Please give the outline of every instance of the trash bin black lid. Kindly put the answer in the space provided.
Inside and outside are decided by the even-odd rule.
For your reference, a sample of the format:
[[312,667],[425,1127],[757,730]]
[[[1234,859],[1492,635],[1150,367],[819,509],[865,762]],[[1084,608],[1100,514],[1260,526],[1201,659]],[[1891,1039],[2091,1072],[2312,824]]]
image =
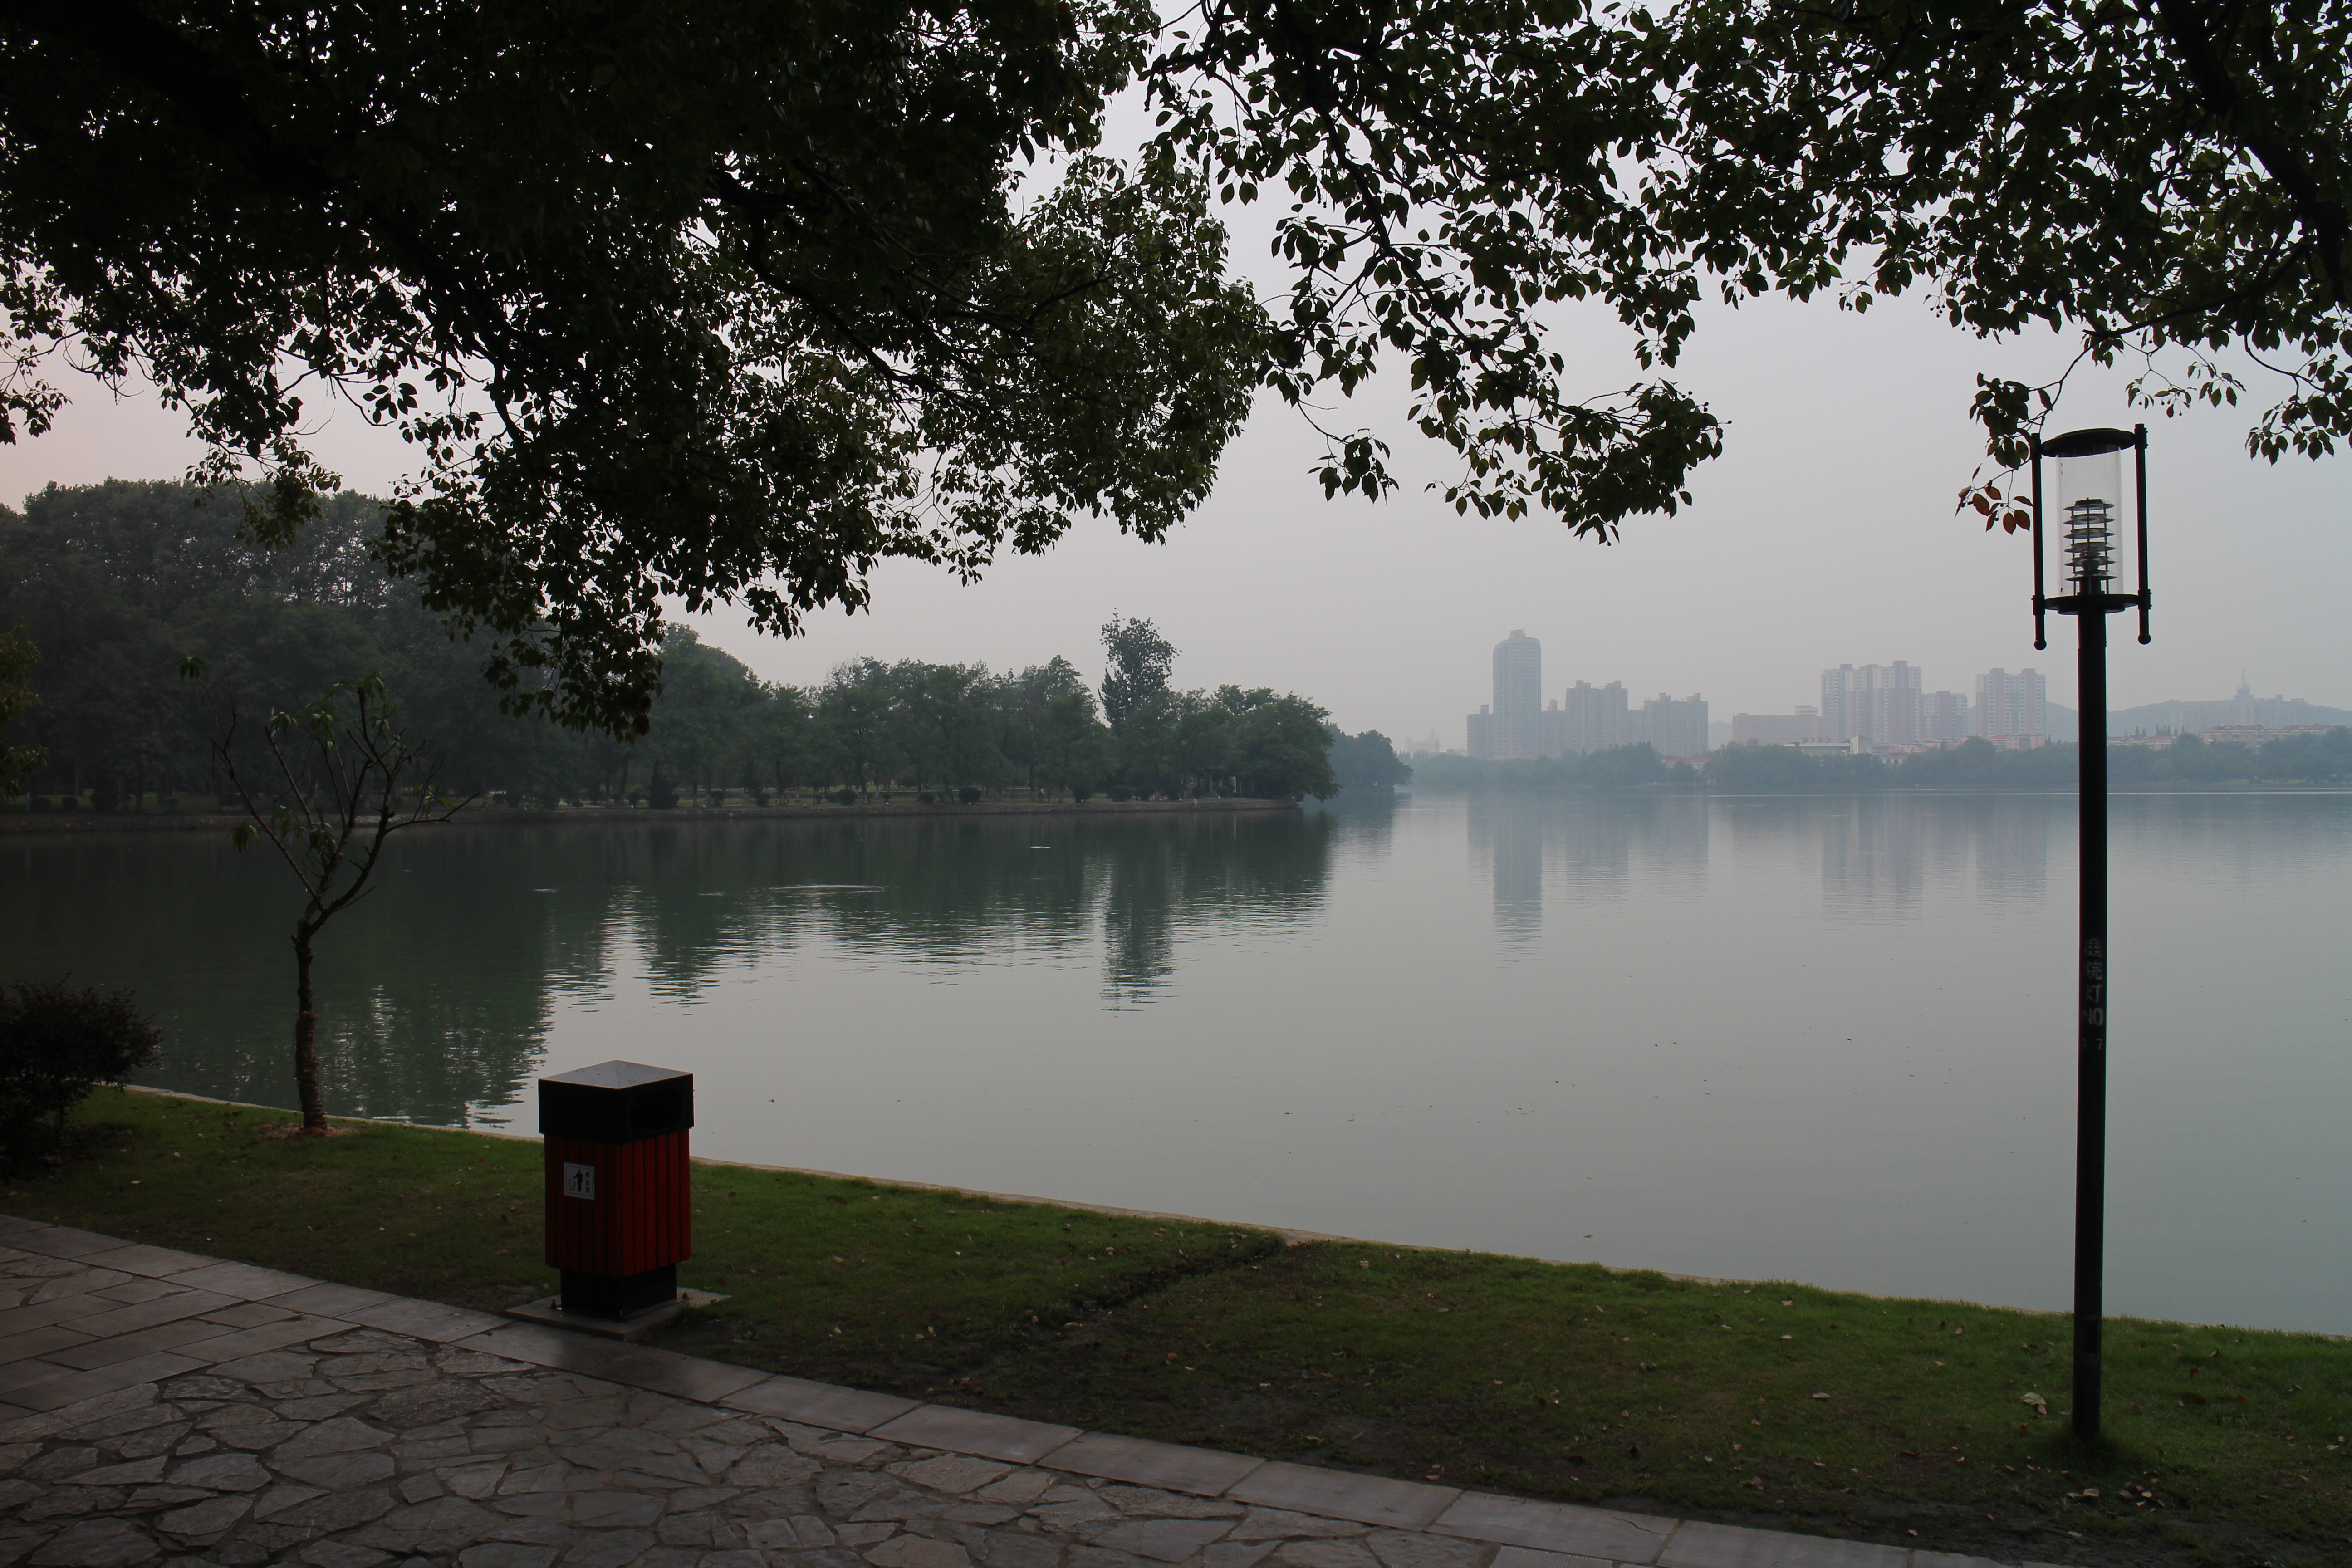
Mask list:
[[685,1130],[693,1126],[692,1074],[616,1059],[540,1080],[541,1131],[543,1136],[582,1139],[608,1142],[628,1142]]

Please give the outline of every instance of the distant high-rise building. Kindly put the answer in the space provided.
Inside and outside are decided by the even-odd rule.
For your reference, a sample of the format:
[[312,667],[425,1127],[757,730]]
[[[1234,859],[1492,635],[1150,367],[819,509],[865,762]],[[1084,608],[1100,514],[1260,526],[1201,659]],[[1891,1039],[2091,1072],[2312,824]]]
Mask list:
[[1490,759],[1494,756],[1494,718],[1489,705],[1481,705],[1477,711],[1467,716],[1466,752],[1471,758]]
[[2009,742],[2029,745],[2037,744],[2048,735],[2046,707],[2046,678],[2029,668],[2011,673],[1997,668],[1977,677],[1973,732],[1997,742]]
[[1493,755],[1497,758],[1534,757],[1542,754],[1541,647],[1538,640],[1528,637],[1523,630],[1514,629],[1507,638],[1495,646],[1493,656]]
[[1902,660],[1887,666],[1842,666],[1822,671],[1821,712],[1826,740],[1846,741],[1859,738],[1870,745],[1908,745],[1920,741],[1921,671]]
[[1957,743],[1971,734],[1969,700],[1965,694],[1944,690],[1926,694],[1921,700],[1916,741],[1925,743]]
[[1559,700],[1556,699],[1547,701],[1539,718],[1538,755],[1556,758],[1568,754],[1566,716]]
[[1696,693],[1679,700],[1663,693],[1643,704],[1633,726],[1637,741],[1647,741],[1661,757],[1695,757],[1707,752],[1707,706],[1703,697]]
[[1629,710],[1627,694],[1622,683],[1613,681],[1599,689],[1580,680],[1567,690],[1560,718],[1560,754],[1583,754],[1628,743]]

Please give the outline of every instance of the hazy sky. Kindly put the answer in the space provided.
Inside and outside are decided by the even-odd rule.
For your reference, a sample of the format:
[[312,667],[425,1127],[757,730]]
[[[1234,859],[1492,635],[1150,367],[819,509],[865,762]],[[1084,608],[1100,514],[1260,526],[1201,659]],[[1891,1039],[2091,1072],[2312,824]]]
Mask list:
[[[1062,653],[1098,678],[1097,629],[1113,610],[1153,618],[1180,649],[1181,685],[1261,684],[1315,697],[1346,727],[1461,746],[1464,712],[1490,699],[1490,647],[1514,627],[1542,639],[1547,696],[1576,679],[1623,681],[1634,695],[1704,693],[1716,721],[1813,701],[1823,665],[1909,660],[1924,668],[1927,689],[1969,690],[1977,671],[2032,665],[2050,672],[2053,700],[2072,702],[2071,622],[2053,619],[2052,648],[2032,650],[2028,547],[1951,510],[1981,451],[1966,410],[1977,370],[2042,376],[2063,362],[2058,339],[1990,349],[1904,300],[1855,318],[1829,305],[1774,301],[1710,315],[1678,374],[1727,422],[1727,454],[1696,478],[1696,505],[1677,517],[1636,521],[1613,548],[1571,539],[1556,521],[1464,520],[1416,487],[1384,503],[1324,500],[1310,472],[1320,446],[1301,420],[1277,405],[1262,407],[1229,456],[1214,498],[1163,547],[1125,540],[1108,524],[1083,524],[1047,557],[1007,560],[972,588],[919,565],[886,567],[871,615],[821,616],[804,639],[769,640],[722,616],[702,624],[703,634],[769,679],[810,684],[853,655],[1023,666]],[[2123,634],[2111,663],[2115,705],[2227,695],[2243,669],[2257,690],[2352,708],[2352,462],[2247,459],[2239,413],[2205,411],[2149,423],[2157,641],[2142,649]],[[178,478],[194,450],[152,399],[118,403],[87,383],[49,437],[0,450],[0,496],[113,477]],[[382,491],[403,468],[404,447],[346,411],[324,423],[316,445],[353,487]],[[1384,428],[1414,480],[1445,477],[1451,465],[1402,425],[1400,376],[1336,416]],[[1567,317],[1557,335],[1595,392],[1633,378],[1612,319]],[[2134,423],[2117,375],[2082,371],[2066,392],[2056,427]]]

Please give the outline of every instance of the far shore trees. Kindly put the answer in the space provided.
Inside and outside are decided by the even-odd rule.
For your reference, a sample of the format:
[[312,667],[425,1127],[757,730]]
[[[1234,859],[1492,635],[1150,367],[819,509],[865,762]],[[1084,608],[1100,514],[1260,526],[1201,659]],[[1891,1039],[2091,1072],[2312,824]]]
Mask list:
[[1100,689],[1103,718],[1114,731],[1120,731],[1132,709],[1167,691],[1178,651],[1147,618],[1124,619],[1116,613],[1099,632],[1108,660]]
[[855,797],[898,788],[956,798],[967,789],[1081,797],[1116,786],[1144,793],[1314,793],[1315,772],[1234,763],[1230,712],[1211,694],[1165,691],[1175,652],[1147,621],[1114,621],[1140,650],[1128,689],[1151,689],[1177,751],[1131,723],[1124,750],[1076,665],[1061,657],[1020,670],[920,661],[848,660],[808,688],[761,680],[740,660],[682,626],[668,629],[646,733],[628,740],[500,713],[495,693],[475,676],[471,653],[367,552],[369,499],[341,494],[295,550],[277,552],[239,538],[235,500],[178,484],[112,482],[35,495],[23,514],[0,505],[0,626],[22,623],[47,656],[29,678],[41,700],[17,725],[49,751],[33,790],[43,800],[94,784],[137,809],[162,797],[236,805],[222,789],[208,721],[172,675],[182,654],[205,659],[216,687],[236,691],[251,712],[296,711],[344,671],[374,669],[402,700],[404,732],[439,761],[448,792],[536,808],[619,799],[667,808],[849,787]]
[[16,747],[5,742],[10,724],[30,711],[39,700],[32,679],[34,668],[41,660],[36,646],[8,632],[0,632],[0,801],[21,795],[45,760],[45,752],[37,747]]

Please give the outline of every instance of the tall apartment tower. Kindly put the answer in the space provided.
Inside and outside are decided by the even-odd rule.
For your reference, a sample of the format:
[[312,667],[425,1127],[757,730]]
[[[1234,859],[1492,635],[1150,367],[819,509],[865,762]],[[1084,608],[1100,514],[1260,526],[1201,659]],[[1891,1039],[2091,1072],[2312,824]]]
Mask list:
[[1842,666],[1822,671],[1821,714],[1827,738],[1841,741],[1861,740],[1876,745],[1908,745],[1921,741],[1921,671],[1903,660],[1888,666]]
[[1493,658],[1493,755],[1497,758],[1534,757],[1542,754],[1541,643],[1517,629],[1495,647]]
[[1567,690],[1561,718],[1563,753],[1583,754],[1606,750],[1628,742],[1631,718],[1627,694],[1622,683],[1613,681],[1599,689],[1580,680]]
[[2047,736],[2046,678],[2029,668],[2011,673],[1996,668],[1976,678],[1976,733],[1991,741],[2034,744]]

